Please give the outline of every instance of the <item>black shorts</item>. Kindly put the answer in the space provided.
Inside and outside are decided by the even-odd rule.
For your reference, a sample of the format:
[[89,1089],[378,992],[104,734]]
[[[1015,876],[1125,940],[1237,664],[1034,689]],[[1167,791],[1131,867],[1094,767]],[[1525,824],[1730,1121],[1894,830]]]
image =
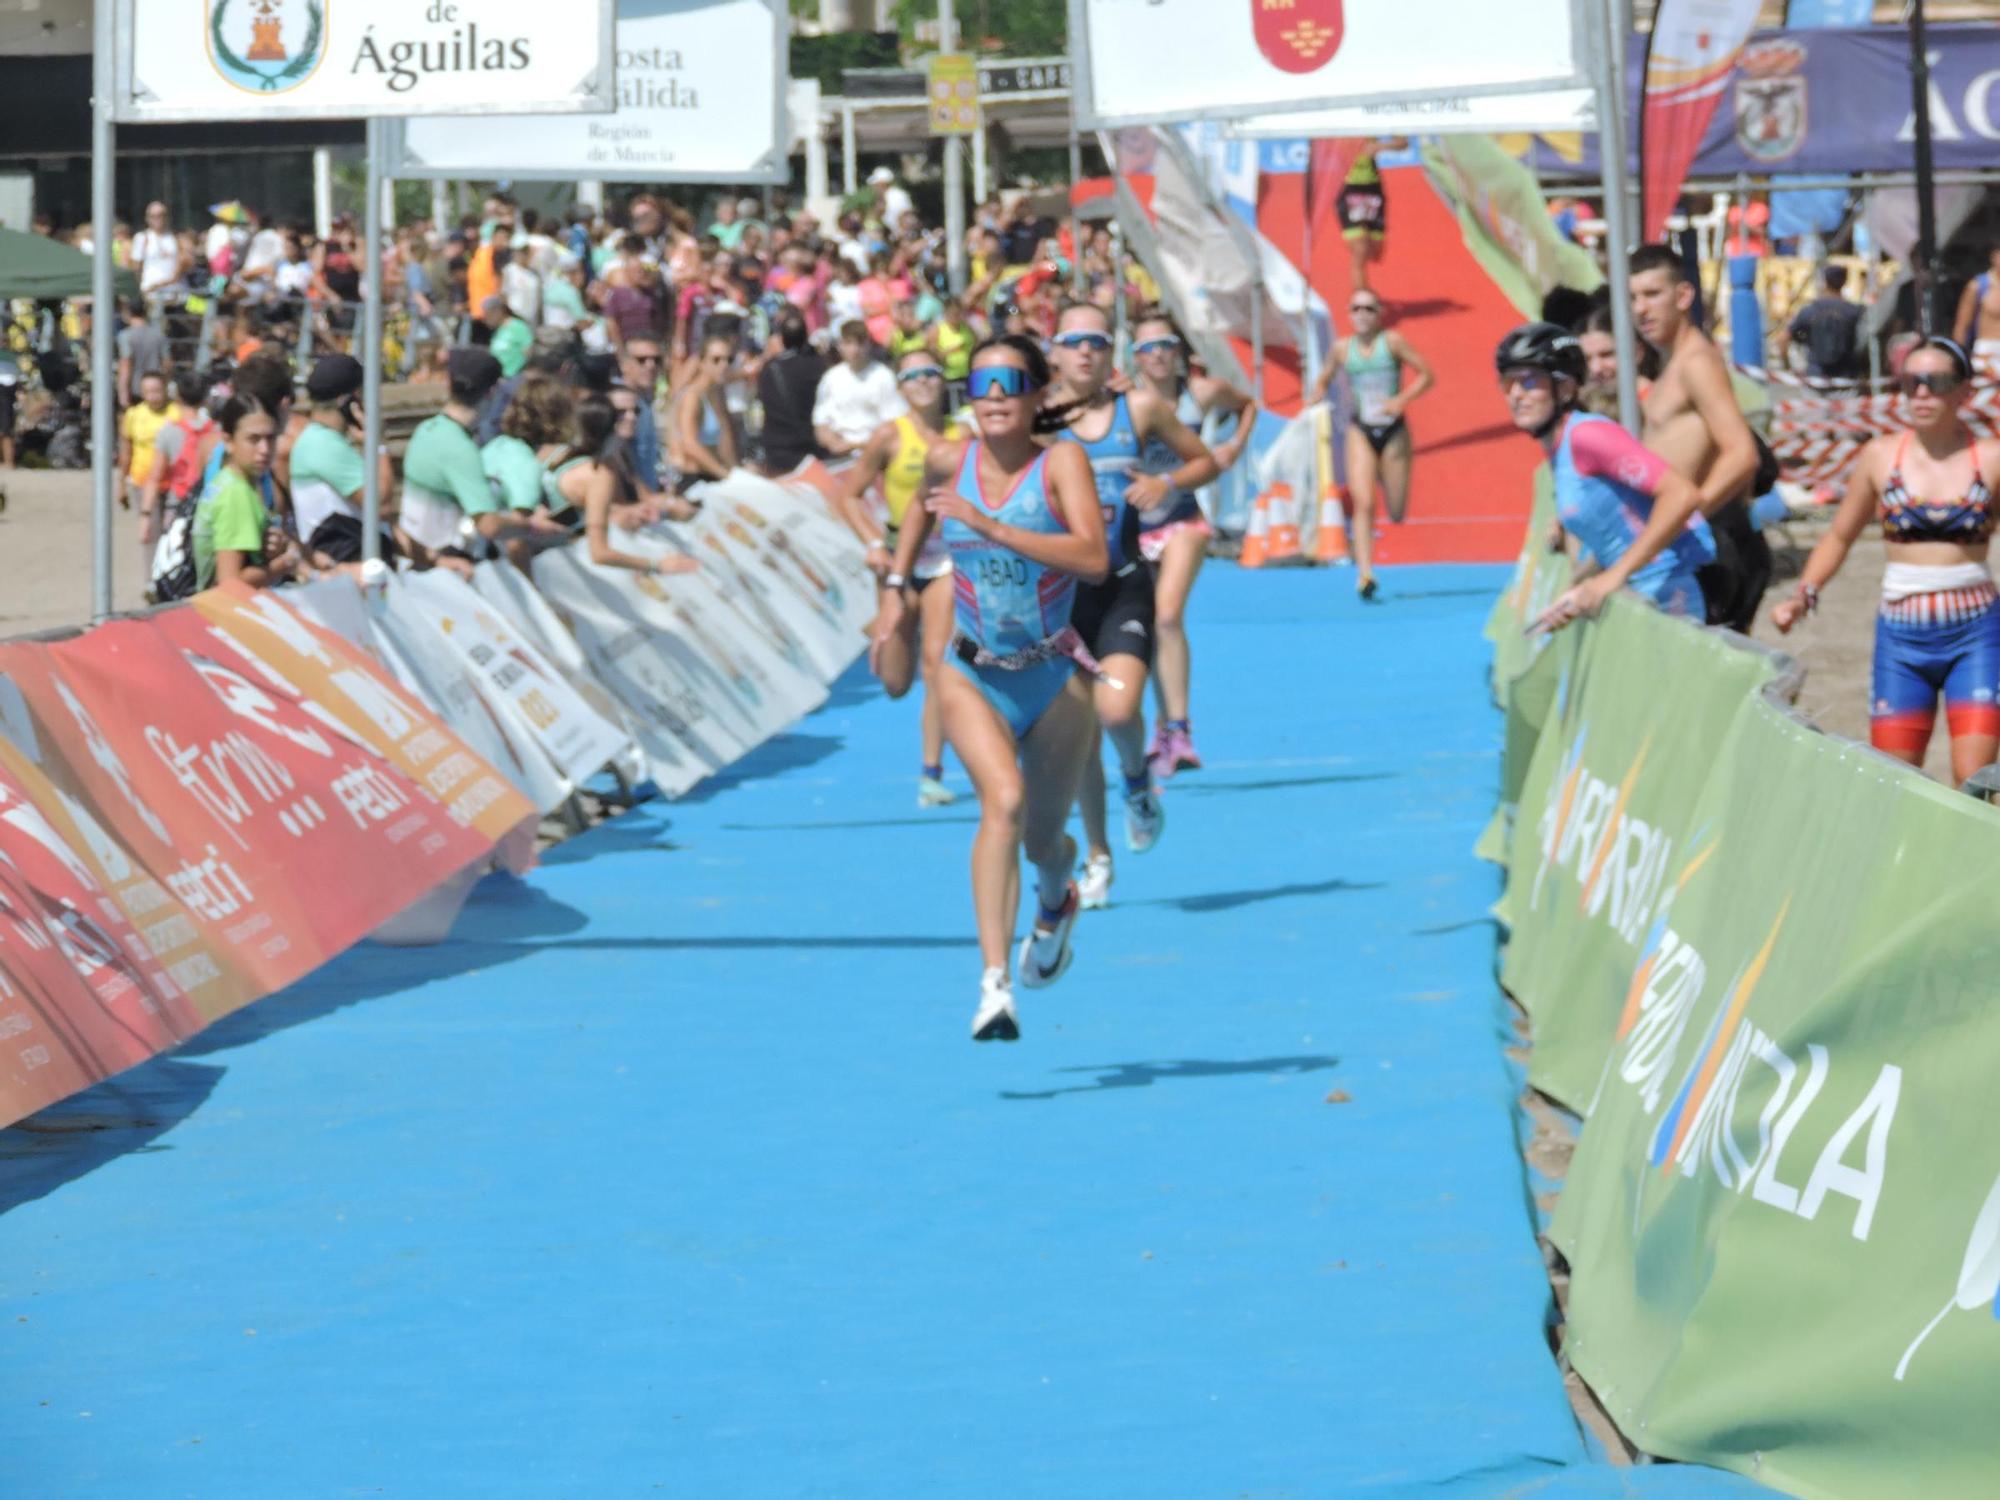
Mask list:
[[1366,234],[1380,236],[1386,234],[1386,198],[1381,186],[1344,185],[1337,200],[1337,217],[1343,233],[1351,237]]
[[1380,457],[1397,435],[1405,430],[1404,420],[1399,416],[1386,425],[1364,423],[1357,415],[1352,422],[1353,427],[1363,434],[1376,455]]
[[1113,655],[1132,655],[1150,667],[1154,650],[1154,589],[1150,571],[1142,564],[1133,564],[1124,572],[1113,575],[1100,584],[1079,585],[1071,620],[1087,648],[1100,662]]
[[16,383],[0,384],[0,438],[10,438],[14,436],[16,412],[16,395],[18,387]]
[[1749,633],[1773,573],[1773,556],[1768,542],[1750,520],[1747,504],[1738,498],[1723,506],[1709,521],[1718,552],[1715,561],[1696,572],[1705,599],[1707,623]]

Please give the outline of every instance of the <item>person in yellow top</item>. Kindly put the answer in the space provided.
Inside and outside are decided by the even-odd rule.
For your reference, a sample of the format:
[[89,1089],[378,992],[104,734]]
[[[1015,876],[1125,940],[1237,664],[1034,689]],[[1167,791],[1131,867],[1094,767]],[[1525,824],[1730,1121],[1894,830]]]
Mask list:
[[[845,472],[837,509],[868,549],[868,561],[883,589],[905,591],[905,603],[897,633],[881,646],[878,673],[891,699],[908,693],[920,666],[926,690],[921,724],[923,758],[918,800],[921,807],[946,806],[956,799],[942,782],[944,733],[936,681],[944,669],[944,650],[953,633],[954,595],[950,580],[953,563],[934,530],[907,580],[891,571],[901,524],[914,506],[921,506],[926,457],[933,445],[948,441],[944,370],[928,347],[907,351],[896,363],[896,379],[910,411],[879,426],[862,448],[857,462]],[[881,504],[872,506],[867,497],[879,476]]]
[[978,333],[966,319],[964,303],[952,296],[943,302],[939,318],[929,332],[929,348],[942,369],[950,398],[950,405],[955,408],[962,404],[965,384],[969,376],[972,352],[979,339]]
[[119,504],[129,509],[131,490],[144,485],[152,474],[155,461],[155,444],[161,430],[180,417],[180,408],[169,400],[165,374],[150,371],[138,381],[138,399],[121,417],[116,468]]

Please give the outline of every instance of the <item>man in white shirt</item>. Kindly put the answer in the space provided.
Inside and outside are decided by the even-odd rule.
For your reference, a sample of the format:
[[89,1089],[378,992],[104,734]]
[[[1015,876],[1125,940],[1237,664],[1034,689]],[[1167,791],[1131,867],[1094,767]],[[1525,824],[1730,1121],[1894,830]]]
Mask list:
[[128,251],[128,268],[138,274],[142,296],[149,299],[167,298],[180,290],[189,262],[169,224],[168,210],[164,202],[153,202],[146,209],[145,228],[133,236]]
[[245,209],[251,221],[251,236],[237,278],[246,286],[265,296],[269,296],[279,266],[284,259],[285,239],[280,231],[267,225],[261,213],[254,209]]
[[851,319],[839,329],[838,345],[841,361],[823,374],[816,393],[812,419],[816,440],[836,465],[857,455],[879,426],[908,412],[907,403],[899,392],[895,375],[876,358],[877,350],[863,322]]
[[903,216],[914,211],[913,200],[907,190],[897,183],[894,171],[885,165],[877,168],[869,175],[868,182],[877,192],[881,220],[885,227],[893,229],[903,223]]

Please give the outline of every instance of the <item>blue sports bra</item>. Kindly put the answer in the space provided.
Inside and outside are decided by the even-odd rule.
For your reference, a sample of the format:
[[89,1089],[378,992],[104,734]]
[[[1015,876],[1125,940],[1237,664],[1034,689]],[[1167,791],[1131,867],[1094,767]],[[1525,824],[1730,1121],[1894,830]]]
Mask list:
[[1961,499],[1925,500],[1910,495],[1900,467],[1911,436],[1906,431],[1898,445],[1881,500],[1879,514],[1885,541],[1907,543],[1934,541],[1973,545],[1988,540],[1994,530],[1993,497],[1978,469],[1977,447],[1971,448],[1974,476]]

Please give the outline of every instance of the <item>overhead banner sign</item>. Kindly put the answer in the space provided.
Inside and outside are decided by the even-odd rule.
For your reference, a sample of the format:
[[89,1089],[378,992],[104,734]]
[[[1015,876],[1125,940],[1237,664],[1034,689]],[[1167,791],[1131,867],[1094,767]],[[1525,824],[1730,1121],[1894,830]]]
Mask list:
[[1070,0],[1070,35],[1081,62],[1075,114],[1085,128],[1225,118],[1480,94],[1533,93],[1585,85],[1585,28],[1574,0],[1426,0],[1420,4],[1389,0]]
[[1474,94],[1439,95],[1424,100],[1255,116],[1232,123],[1229,133],[1243,139],[1316,139],[1410,135],[1551,133],[1596,130],[1595,94],[1587,87],[1538,93],[1496,95]]
[[[1688,178],[1710,182],[1776,173],[1844,178],[1859,173],[1910,173],[1914,133],[1907,31],[1887,26],[1757,32],[1737,57],[1688,167]],[[2000,147],[2000,25],[1933,25],[1928,32],[1931,73],[1930,107],[1935,165],[1940,170],[1989,170]],[[1598,179],[1596,139],[1538,141],[1529,162],[1543,178]],[[1627,64],[1631,98],[1640,96],[1645,38],[1633,38]]]
[[511,180],[784,183],[789,180],[787,101],[787,14],[780,0],[617,0],[615,29],[617,77],[616,112],[570,121],[530,115],[469,120],[446,118],[410,119],[389,132],[389,175],[406,178],[498,178]]
[[581,0],[556,7],[541,0],[143,0],[117,0],[121,48],[115,114],[122,123],[467,114],[601,112],[613,106],[612,0]]

